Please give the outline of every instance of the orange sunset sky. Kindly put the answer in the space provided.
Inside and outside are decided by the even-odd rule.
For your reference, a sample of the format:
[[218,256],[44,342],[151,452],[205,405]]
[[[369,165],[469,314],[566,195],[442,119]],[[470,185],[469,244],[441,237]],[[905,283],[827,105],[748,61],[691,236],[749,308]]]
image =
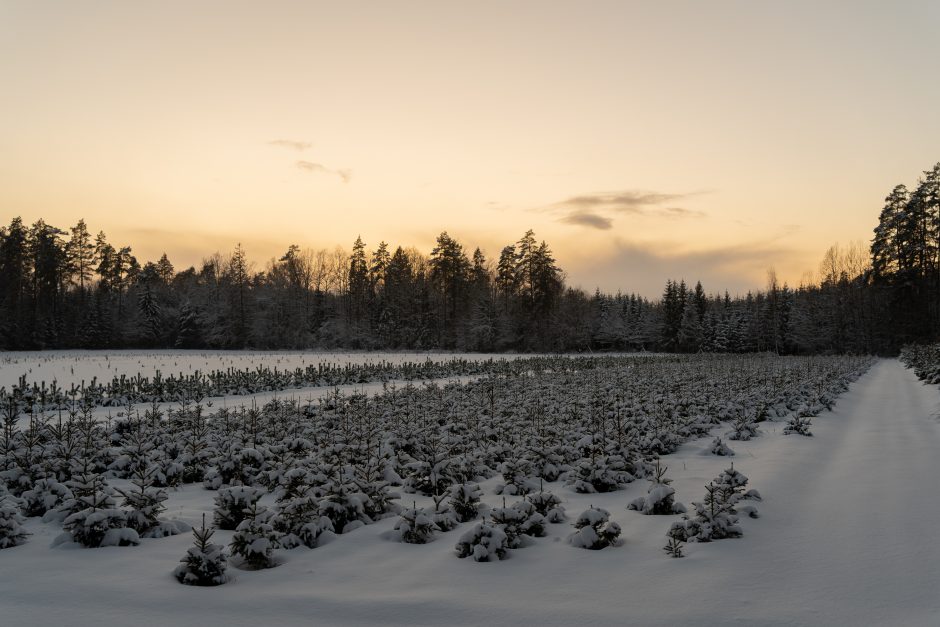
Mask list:
[[360,234],[371,250],[380,240],[429,250],[442,229],[493,257],[530,228],[551,245],[571,285],[658,295],[666,278],[702,279],[707,290],[740,292],[764,285],[768,266],[794,285],[833,242],[869,241],[884,195],[940,160],[940,80],[940,2],[918,2],[114,2],[1,0],[0,13],[0,219],[39,219],[66,228],[81,218],[146,261],[166,251],[179,270],[240,241],[259,266],[292,243],[319,248],[349,245]]

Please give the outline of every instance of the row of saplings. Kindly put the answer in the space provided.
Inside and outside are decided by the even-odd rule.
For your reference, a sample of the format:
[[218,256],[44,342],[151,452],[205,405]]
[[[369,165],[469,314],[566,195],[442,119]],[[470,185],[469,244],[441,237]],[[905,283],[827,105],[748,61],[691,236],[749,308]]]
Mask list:
[[[477,484],[459,484],[451,487],[447,497],[435,497],[433,508],[406,507],[387,538],[414,544],[424,544],[434,540],[437,534],[452,530],[460,524],[483,518],[475,526],[461,536],[456,545],[456,556],[482,562],[506,559],[510,550],[525,546],[529,538],[546,536],[547,524],[564,522],[566,514],[560,498],[542,490],[526,495],[523,500],[486,511],[480,500],[482,492]],[[675,492],[658,463],[646,495],[631,502],[626,508],[647,515],[682,515],[682,519],[672,523],[667,535],[666,553],[672,557],[682,557],[684,542],[705,542],[742,536],[739,515],[758,516],[756,506],[741,501],[761,500],[757,490],[745,490],[749,479],[732,466],[707,485],[704,500],[693,503],[693,513],[674,500]],[[248,486],[221,489],[216,499],[214,522],[219,529],[235,529],[228,551],[234,564],[244,569],[261,569],[277,566],[273,552],[278,547],[290,549],[302,544],[313,547],[322,533],[333,528],[332,520],[325,516],[303,526],[298,533],[286,531],[284,512],[275,514],[257,504],[263,491]],[[223,547],[210,541],[214,529],[206,527],[204,516],[202,526],[193,530],[194,543],[173,574],[180,582],[188,585],[211,586],[226,583],[228,558]],[[597,550],[620,544],[621,528],[605,509],[592,506],[576,517],[566,542],[575,547]]]
[[[214,526],[235,531],[228,549],[235,564],[248,570],[275,567],[273,552],[276,548],[315,547],[322,533],[334,530],[334,519],[343,519],[343,512],[331,512],[313,498],[285,499],[276,512],[258,505],[264,490],[246,485],[221,489],[215,498]],[[627,508],[648,515],[684,515],[669,528],[666,552],[673,557],[681,557],[683,542],[703,542],[740,536],[739,514],[757,518],[757,508],[740,501],[761,499],[756,490],[745,491],[748,479],[732,466],[707,485],[705,499],[693,504],[693,513],[674,500],[675,490],[657,462],[646,496],[631,501]],[[82,474],[89,479],[82,496],[50,512],[64,517],[65,535],[86,546],[138,545],[140,536],[158,537],[180,532],[186,527],[157,520],[166,493],[150,494],[139,492],[137,498],[149,506],[127,511],[115,509],[105,486],[93,475],[82,473],[74,484],[81,484]],[[483,561],[504,559],[510,550],[524,546],[528,538],[546,536],[546,524],[564,522],[566,515],[560,497],[541,490],[527,494],[522,501],[489,510],[480,522],[462,536],[456,546],[457,556]],[[389,508],[389,514],[401,514],[390,536],[402,542],[418,544],[430,542],[438,534],[479,518],[484,512],[480,500],[482,493],[477,484],[456,484],[444,496],[434,497],[434,508]],[[225,582],[227,557],[221,546],[210,542],[213,530],[203,525],[193,530],[195,541],[175,573],[179,582],[193,585],[217,585]],[[596,550],[619,544],[620,526],[610,519],[609,511],[593,506],[574,519],[574,531],[566,540],[573,546]],[[25,494],[21,499],[4,492],[0,497],[0,549],[21,544],[27,538],[22,511],[28,511],[33,499],[42,495]],[[95,505],[67,514],[70,509],[76,509],[90,499]],[[127,501],[135,501],[135,491],[121,491]],[[119,525],[111,518],[122,517]],[[347,498],[345,507],[355,503]]]

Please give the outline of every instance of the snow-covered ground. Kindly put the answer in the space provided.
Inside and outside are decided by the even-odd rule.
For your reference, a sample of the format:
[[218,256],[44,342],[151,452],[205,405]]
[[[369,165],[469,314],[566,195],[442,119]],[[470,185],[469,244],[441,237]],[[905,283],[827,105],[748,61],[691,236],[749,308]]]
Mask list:
[[164,350],[146,351],[125,350],[107,351],[63,350],[35,352],[0,352],[0,385],[10,389],[24,374],[29,383],[57,382],[60,387],[68,388],[71,384],[90,383],[93,377],[100,383],[108,383],[113,377],[122,375],[151,377],[159,371],[164,375],[190,375],[197,371],[204,373],[231,368],[238,370],[253,369],[263,366],[283,371],[321,364],[345,365],[350,364],[379,364],[423,363],[428,360],[438,362],[458,358],[474,361],[513,358],[515,355],[474,353],[414,352],[245,351]]
[[[833,410],[813,419],[814,438],[781,435],[783,423],[763,423],[763,436],[748,442],[733,442],[735,465],[763,495],[760,519],[742,518],[743,538],[686,546],[684,559],[670,559],[663,553],[664,535],[674,517],[646,516],[624,510],[627,503],[646,492],[645,480],[613,493],[580,495],[556,483],[545,488],[565,497],[569,518],[591,505],[605,507],[623,527],[623,546],[595,552],[574,548],[562,541],[571,524],[549,525],[549,537],[536,539],[503,562],[480,563],[455,558],[454,544],[470,522],[426,545],[401,544],[384,538],[397,520],[393,517],[333,538],[314,550],[300,548],[278,554],[283,564],[273,569],[251,572],[230,568],[235,580],[216,589],[180,586],[170,574],[191,543],[190,534],[143,541],[139,547],[83,549],[71,545],[49,548],[58,527],[30,518],[27,525],[34,534],[25,545],[0,551],[0,625],[124,625],[128,624],[225,625],[549,624],[940,625],[940,551],[932,535],[940,504],[940,432],[937,388],[922,384],[897,361],[883,360],[852,385]],[[700,439],[664,458],[681,503],[702,499],[705,485],[731,461],[709,454],[710,439]],[[214,493],[190,484],[169,496],[167,516],[195,523],[212,508]],[[502,498],[493,494],[496,477],[483,484],[488,504],[501,505]],[[430,499],[403,494],[405,504],[427,505]],[[232,532],[218,531],[213,541],[227,542]]]

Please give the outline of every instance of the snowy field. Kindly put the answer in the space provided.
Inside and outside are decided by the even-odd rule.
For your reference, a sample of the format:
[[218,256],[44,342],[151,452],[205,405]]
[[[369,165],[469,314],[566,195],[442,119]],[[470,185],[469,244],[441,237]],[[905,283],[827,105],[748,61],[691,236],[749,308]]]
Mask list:
[[[321,365],[340,367],[352,365],[387,365],[420,364],[427,362],[445,363],[456,358],[473,362],[513,359],[514,355],[509,354],[426,352],[307,351],[297,352],[275,351],[227,351],[171,350],[140,351],[128,350],[64,350],[35,352],[0,352],[0,387],[9,391],[24,378],[28,385],[55,384],[62,389],[92,383],[106,384],[118,377],[189,376],[197,372],[208,373],[227,370],[248,371],[263,368],[287,371]],[[373,394],[381,391],[386,382],[372,382],[323,386],[305,386],[284,390],[221,395],[205,399],[210,407],[239,407],[268,402],[277,399],[307,403],[314,402],[335,390],[348,394]],[[100,419],[124,416],[124,407],[122,403],[120,407],[97,407],[94,413]],[[163,402],[156,405],[164,412],[176,407],[176,402]],[[439,381],[466,381],[472,377],[440,377]],[[401,378],[388,382],[397,385],[408,383],[408,379]],[[138,408],[149,403],[135,403]]]
[[136,351],[132,350],[103,351],[64,350],[36,352],[0,352],[0,386],[11,388],[24,374],[29,383],[55,382],[66,388],[73,384],[88,383],[95,377],[101,383],[122,375],[130,377],[137,375],[151,377],[160,371],[163,375],[192,374],[197,371],[208,372],[232,368],[237,370],[254,369],[260,366],[288,370],[321,364],[338,365],[387,363],[391,364],[420,363],[430,360],[437,362],[458,358],[474,361],[512,358],[504,354],[423,352],[343,352],[221,351],[179,350]]
[[[784,422],[762,421],[758,438],[728,443],[737,454],[732,458],[711,455],[712,437],[691,438],[662,459],[679,502],[700,501],[706,484],[733,463],[763,495],[757,520],[741,516],[742,538],[684,545],[684,558],[671,560],[663,551],[666,529],[680,516],[643,516],[625,506],[646,493],[649,482],[641,478],[611,493],[579,494],[560,481],[544,483],[544,489],[561,497],[569,520],[546,526],[547,536],[528,539],[505,560],[480,563],[455,557],[454,544],[471,522],[421,545],[392,541],[397,515],[341,534],[325,533],[319,547],[275,551],[278,567],[253,572],[229,566],[230,582],[211,588],[181,586],[171,574],[193,541],[190,534],[141,541],[140,546],[87,549],[71,543],[51,547],[62,528],[30,517],[24,525],[32,535],[25,544],[0,551],[0,625],[125,625],[130,622],[159,625],[483,625],[592,625],[615,624],[670,625],[940,625],[940,551],[933,539],[940,489],[934,478],[940,475],[940,432],[937,388],[923,384],[896,360],[881,360],[851,386],[832,410],[813,418],[813,437],[783,436]],[[605,508],[623,529],[621,545],[597,551],[578,549],[566,542],[575,515],[591,506]],[[195,483],[170,490],[163,517],[197,524],[204,512],[211,518],[215,493]],[[499,508],[505,497],[495,494],[500,475],[481,482],[484,504]],[[402,493],[402,505],[433,506],[430,497]],[[234,532],[218,530],[212,541],[226,545]],[[730,426],[724,421],[711,435],[726,435]],[[112,487],[127,486],[126,480],[112,479]],[[260,503],[274,506],[270,493]]]

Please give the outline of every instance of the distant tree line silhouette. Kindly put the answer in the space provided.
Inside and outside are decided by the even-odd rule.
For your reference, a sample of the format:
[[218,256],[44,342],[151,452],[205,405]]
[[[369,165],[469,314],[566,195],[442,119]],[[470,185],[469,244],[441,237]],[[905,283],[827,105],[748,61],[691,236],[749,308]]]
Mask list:
[[940,324],[940,164],[925,172],[913,193],[900,184],[887,197],[869,250],[856,246],[829,248],[821,264],[819,281],[790,288],[769,271],[766,288],[740,296],[707,294],[700,283],[668,280],[661,299],[653,301],[634,294],[591,294],[568,286],[549,246],[529,231],[490,260],[478,247],[471,253],[444,231],[429,254],[381,242],[370,252],[359,237],[350,251],[302,249],[295,245],[257,271],[239,244],[230,255],[212,254],[196,266],[177,271],[166,255],[141,265],[129,247],[111,245],[103,231],[93,236],[82,219],[66,232],[40,220],[28,227],[17,217],[0,230],[0,349],[15,350],[66,348],[153,348],[276,349],[323,348],[506,351],[654,350],[683,352],[894,353],[905,343],[937,340]]

